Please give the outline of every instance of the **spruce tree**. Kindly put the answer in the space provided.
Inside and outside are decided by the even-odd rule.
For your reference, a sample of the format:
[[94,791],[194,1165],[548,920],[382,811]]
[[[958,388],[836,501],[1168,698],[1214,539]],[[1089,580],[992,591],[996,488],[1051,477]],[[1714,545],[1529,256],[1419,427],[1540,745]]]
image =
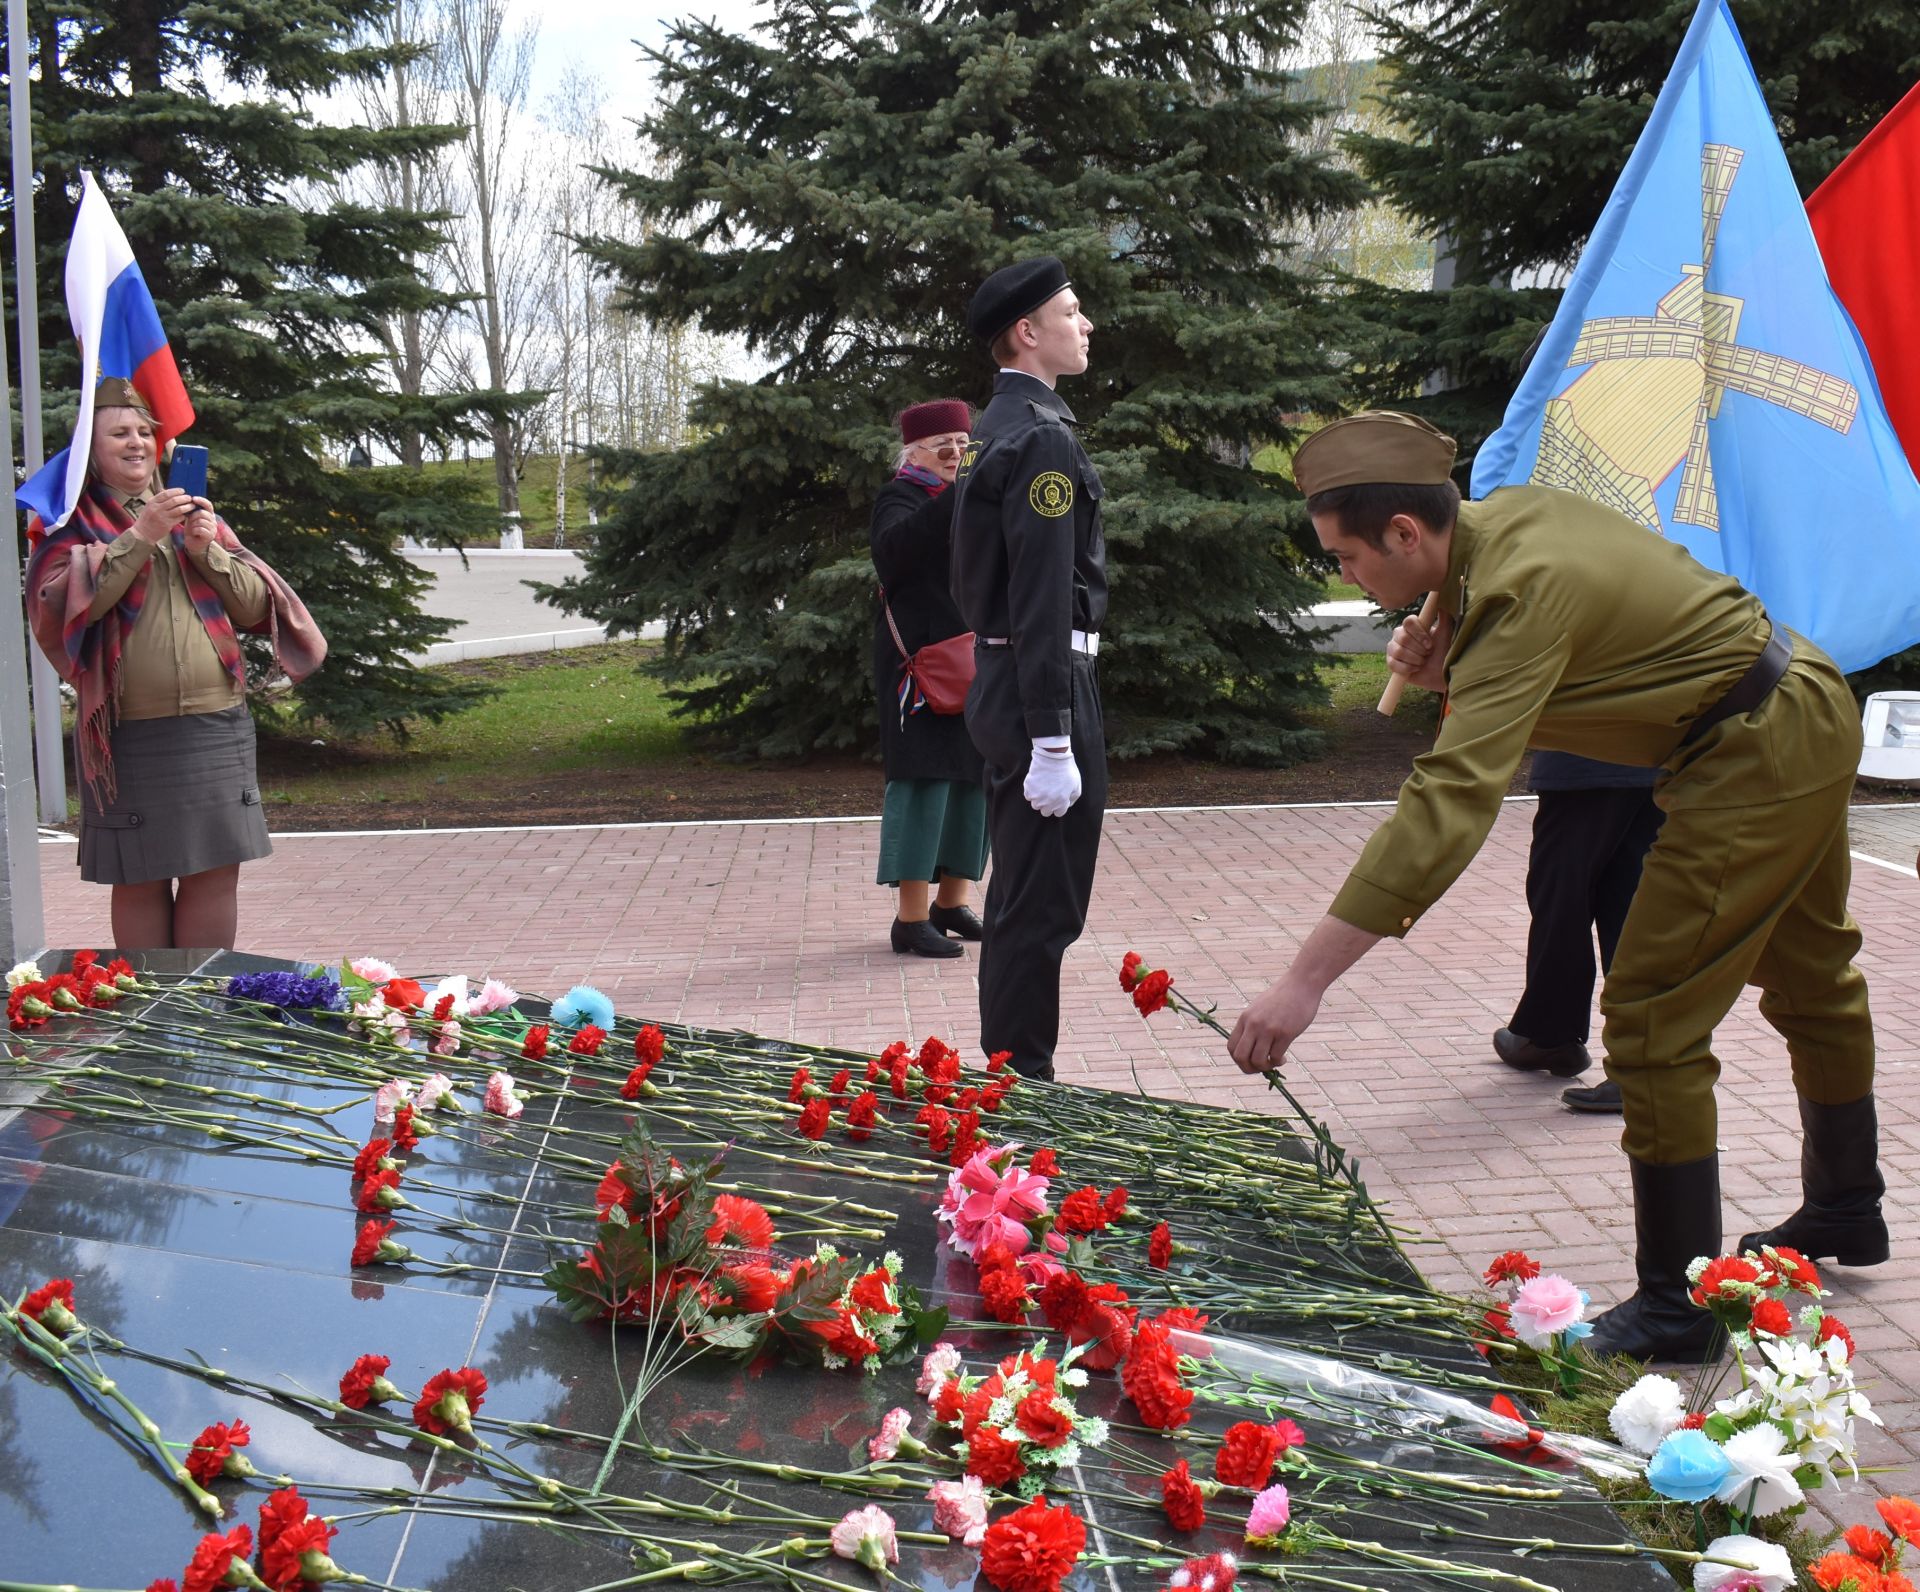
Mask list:
[[[1381,193],[1450,248],[1455,280],[1443,291],[1360,290],[1360,302],[1373,326],[1362,348],[1365,397],[1422,412],[1462,440],[1462,470],[1500,419],[1534,335],[1552,318],[1560,290],[1514,283],[1563,279],[1580,254],[1667,77],[1698,0],[1438,0],[1417,10],[1378,8],[1369,15],[1383,38],[1387,104],[1399,130],[1356,135],[1349,144]],[[1901,0],[1732,0],[1732,8],[1803,195],[1810,193],[1920,76],[1920,9]]]
[[1314,213],[1353,202],[1358,184],[1300,146],[1317,111],[1269,67],[1295,39],[1307,0],[1174,0],[1148,7],[1108,0],[925,3],[774,0],[758,37],[688,22],[656,58],[660,99],[642,130],[659,157],[650,169],[607,172],[645,226],[642,243],[592,242],[632,312],[738,338],[764,375],[710,385],[692,415],[701,440],[675,453],[606,454],[605,468],[626,478],[582,578],[553,594],[575,611],[628,631],[663,616],[669,629],[662,664],[684,710],[714,723],[737,750],[771,756],[875,744],[870,655],[875,583],[865,547],[869,505],[896,451],[890,417],[909,402],[945,395],[985,402],[993,368],[963,329],[967,298],[989,270],[1025,254],[1060,254],[1095,325],[1090,373],[1061,386],[1104,478],[1112,598],[1101,665],[1110,743],[1119,757],[1172,748],[1248,762],[1284,762],[1317,746],[1301,715],[1323,698],[1308,637],[1291,617],[1318,593],[1300,544],[1304,521],[1285,484],[1250,467],[1257,449],[1288,436],[1289,416],[1336,408],[1343,391],[1327,349],[1340,339],[1339,309],[1285,247]]
[[[49,450],[62,445],[74,419],[80,373],[60,287],[83,167],[99,178],[135,251],[199,416],[188,439],[211,449],[211,496],[239,535],[300,592],[330,642],[328,664],[300,688],[300,711],[345,732],[441,716],[475,700],[473,688],[413,669],[404,659],[449,632],[417,606],[431,580],[398,552],[401,536],[454,545],[491,525],[491,507],[454,476],[329,468],[327,455],[363,438],[397,451],[414,434],[435,442],[478,433],[492,397],[401,396],[379,380],[381,319],[440,301],[413,265],[435,244],[433,217],[345,198],[332,184],[366,162],[395,161],[457,138],[459,129],[327,125],[314,112],[321,95],[386,69],[406,47],[356,43],[392,0],[241,0],[216,8],[175,0],[110,0],[101,4],[35,2],[30,5],[43,371]],[[12,208],[2,246],[11,290]]]

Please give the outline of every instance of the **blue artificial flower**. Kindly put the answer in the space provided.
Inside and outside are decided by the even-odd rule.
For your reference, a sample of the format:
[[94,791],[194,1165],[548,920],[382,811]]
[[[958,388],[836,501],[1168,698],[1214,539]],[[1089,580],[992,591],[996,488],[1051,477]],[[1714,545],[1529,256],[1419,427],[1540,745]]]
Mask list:
[[1722,1447],[1699,1430],[1682,1428],[1669,1434],[1652,1456],[1647,1469],[1647,1482],[1658,1493],[1678,1501],[1698,1503],[1713,1495],[1731,1470],[1731,1464]]
[[299,973],[275,971],[232,975],[225,991],[230,998],[250,1000],[289,1010],[301,1009],[343,1010],[346,1003],[342,987],[328,975],[309,977]]
[[[1591,1335],[1594,1329],[1592,1322],[1584,1319],[1567,1327],[1562,1333],[1563,1347],[1569,1347]],[[1586,1290],[1579,1290],[1579,1296],[1584,1311],[1590,1304],[1590,1293]]]
[[572,988],[551,1007],[550,1020],[553,1025],[574,1030],[589,1023],[609,1032],[615,1025],[615,1009],[610,997],[590,986],[580,985]]

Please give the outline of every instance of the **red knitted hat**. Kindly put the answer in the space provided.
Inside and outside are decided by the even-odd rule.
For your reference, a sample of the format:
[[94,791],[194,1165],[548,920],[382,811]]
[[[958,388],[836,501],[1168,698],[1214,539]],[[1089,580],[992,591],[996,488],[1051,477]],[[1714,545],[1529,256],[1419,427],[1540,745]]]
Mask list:
[[930,436],[968,432],[972,423],[968,405],[962,400],[945,399],[925,402],[908,407],[897,417],[903,444],[912,443]]

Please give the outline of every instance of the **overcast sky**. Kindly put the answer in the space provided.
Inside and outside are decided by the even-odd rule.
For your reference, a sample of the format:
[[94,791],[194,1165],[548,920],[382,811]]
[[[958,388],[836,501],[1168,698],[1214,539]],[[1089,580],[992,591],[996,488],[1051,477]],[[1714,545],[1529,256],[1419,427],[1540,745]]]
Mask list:
[[750,31],[761,10],[760,0],[697,0],[637,7],[628,0],[568,0],[563,6],[543,5],[537,0],[515,0],[515,21],[538,20],[539,28],[529,103],[538,108],[556,88],[570,64],[598,76],[606,86],[609,111],[616,117],[644,115],[650,95],[649,75],[641,47],[662,45],[673,21],[688,15],[712,21],[733,32]]

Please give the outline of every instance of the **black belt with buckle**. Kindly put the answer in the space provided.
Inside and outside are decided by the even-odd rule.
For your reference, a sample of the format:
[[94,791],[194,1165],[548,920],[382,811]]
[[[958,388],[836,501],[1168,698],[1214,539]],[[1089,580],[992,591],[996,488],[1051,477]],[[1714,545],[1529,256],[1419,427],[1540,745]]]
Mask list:
[[1683,735],[1680,746],[1688,746],[1726,719],[1751,712],[1760,705],[1783,677],[1792,658],[1792,644],[1787,632],[1776,624],[1763,651],[1746,672],[1715,705],[1699,716]]

